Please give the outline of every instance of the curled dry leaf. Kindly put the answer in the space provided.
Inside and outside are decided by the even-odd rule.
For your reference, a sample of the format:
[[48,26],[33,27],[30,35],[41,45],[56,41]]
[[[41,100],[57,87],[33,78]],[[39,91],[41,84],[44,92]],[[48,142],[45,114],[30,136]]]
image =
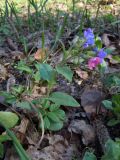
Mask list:
[[84,120],[79,120],[75,119],[77,120],[73,120],[70,124],[68,128],[69,133],[70,132],[73,132],[79,134],[83,135],[82,136],[82,138],[83,144],[87,146],[89,144],[94,142],[95,138],[95,132],[93,127],[85,122]]

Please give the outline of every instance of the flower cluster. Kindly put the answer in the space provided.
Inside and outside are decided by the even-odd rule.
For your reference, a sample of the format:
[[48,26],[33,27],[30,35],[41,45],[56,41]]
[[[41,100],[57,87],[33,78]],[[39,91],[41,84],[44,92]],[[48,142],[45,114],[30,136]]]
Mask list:
[[86,41],[85,42],[83,47],[86,48],[90,46],[93,46],[95,42],[94,37],[95,39],[93,32],[94,31],[90,28],[89,28],[85,30],[84,33],[84,37]]
[[86,41],[85,42],[83,46],[85,48],[91,47],[94,46],[93,50],[96,54],[96,57],[93,57],[89,59],[88,64],[89,69],[91,69],[91,70],[95,68],[100,64],[102,64],[102,63],[104,59],[107,55],[107,54],[104,50],[104,48],[103,48],[99,50],[98,49],[95,45],[95,37],[93,33],[93,30],[90,28],[89,28],[85,30],[84,33],[84,37]]

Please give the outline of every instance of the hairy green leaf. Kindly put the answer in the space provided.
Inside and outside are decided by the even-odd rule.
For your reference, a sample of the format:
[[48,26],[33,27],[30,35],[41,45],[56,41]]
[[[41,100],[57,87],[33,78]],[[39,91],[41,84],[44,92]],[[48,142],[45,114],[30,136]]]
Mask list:
[[75,107],[79,107],[80,105],[73,97],[65,93],[59,92],[53,92],[49,97],[48,99],[51,101],[60,105],[68,106]]
[[107,141],[105,145],[106,149],[105,155],[103,156],[102,156],[101,160],[120,160],[120,143],[114,141],[110,139],[110,140]]
[[68,80],[71,82],[72,80],[73,75],[73,71],[67,66],[57,66],[56,69],[58,73],[62,75]]
[[59,122],[60,121],[59,117],[54,113],[56,112],[48,112],[47,115],[51,120],[55,122]]
[[53,74],[53,68],[48,64],[42,63],[44,64],[39,64],[39,69],[41,78],[44,80],[51,81],[53,77],[52,78]]
[[113,109],[112,104],[112,102],[108,100],[106,100],[102,101],[103,104],[106,109],[108,109],[112,110]]
[[16,106],[22,109],[24,109],[31,110],[32,108],[30,103],[26,101],[24,101],[16,103]]
[[44,122],[44,127],[47,129],[49,129],[50,125],[50,121],[48,117],[46,116],[45,115]]
[[0,111],[0,123],[4,124],[8,127],[6,128],[11,128],[15,126],[19,119],[17,115],[15,113],[9,112]]

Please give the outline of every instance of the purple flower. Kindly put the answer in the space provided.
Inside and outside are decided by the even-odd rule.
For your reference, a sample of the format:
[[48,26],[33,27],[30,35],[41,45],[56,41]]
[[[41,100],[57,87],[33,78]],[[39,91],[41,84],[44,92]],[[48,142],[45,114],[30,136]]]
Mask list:
[[94,45],[95,41],[94,43],[94,38],[88,38],[87,41],[88,45]]
[[86,41],[83,45],[83,48],[88,48],[89,46],[89,45]]
[[105,49],[100,49],[100,51],[99,51],[97,56],[103,59],[107,56],[107,53],[103,50]]
[[84,45],[82,46],[85,48],[89,47],[90,46],[94,45],[95,42],[94,37],[93,30],[90,28],[89,28],[85,30],[84,33],[84,37],[86,41]]
[[84,38],[89,39],[94,39],[94,37],[93,30],[90,28],[89,28],[85,30],[84,33]]

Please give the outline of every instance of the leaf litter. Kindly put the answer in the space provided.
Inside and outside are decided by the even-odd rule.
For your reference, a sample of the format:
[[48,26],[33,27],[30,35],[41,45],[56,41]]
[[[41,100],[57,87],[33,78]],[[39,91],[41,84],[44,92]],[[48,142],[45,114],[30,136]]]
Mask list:
[[[78,158],[82,157],[82,153],[84,152],[84,145],[89,147],[90,145],[95,143],[96,127],[92,127],[94,126],[94,121],[99,111],[99,115],[106,110],[102,110],[96,111],[99,107],[101,110],[101,104],[102,100],[104,100],[106,95],[103,89],[96,81],[96,77],[90,73],[90,71],[83,70],[82,66],[78,66],[80,67],[75,69],[74,74],[77,78],[76,82],[75,77],[71,83],[67,81],[61,76],[57,79],[59,83],[58,86],[53,87],[55,91],[63,91],[68,93],[78,99],[81,103],[81,108],[76,110],[76,112],[72,112],[74,118],[78,118],[70,120],[69,116],[67,121],[63,130],[69,130],[66,131],[68,135],[71,134],[71,136],[69,139],[63,134],[64,132],[60,135],[57,133],[45,134],[45,136],[42,143],[39,149],[35,147],[41,136],[36,130],[36,132],[29,129],[29,125],[30,121],[26,118],[21,117],[21,122],[18,126],[13,129],[16,135],[18,135],[19,139],[23,144],[27,146],[26,150],[33,160],[41,159],[42,160],[72,160],[76,154]],[[45,56],[45,52],[42,48],[42,40],[41,42],[42,32],[36,32],[27,36],[28,42],[28,48],[30,52],[33,50],[32,54],[36,53],[35,58],[39,61],[43,60]],[[7,39],[8,47],[10,52],[9,57],[8,55],[8,50],[0,49],[0,57],[8,57],[7,60],[9,63],[14,62],[23,58],[24,54],[22,50],[19,51],[19,45],[15,44],[13,39]],[[111,40],[111,34],[103,33],[102,40],[104,45],[111,49],[117,50],[118,48],[116,45],[117,42]],[[107,57],[110,64],[109,71],[105,74],[115,73],[117,69],[119,73],[119,63],[111,55]],[[33,89],[33,94],[32,98],[36,98],[36,97],[45,95],[47,90],[46,86],[35,86]],[[45,33],[45,46],[48,50],[50,46],[53,39],[53,35],[47,30]],[[51,56],[49,61],[53,61],[54,65],[59,64],[63,59],[63,53],[58,51],[57,56]],[[0,77],[4,82],[8,77],[8,71],[4,65],[0,63]],[[17,160],[18,159],[14,150],[9,148],[6,155],[5,159],[13,159]],[[72,144],[70,140],[74,134],[78,134],[74,136],[80,135],[78,139]],[[4,98],[0,95],[0,103],[4,103]],[[10,89],[13,84],[6,83],[10,85],[7,90],[10,91]],[[68,107],[63,106],[64,109],[70,112]],[[84,116],[77,115],[79,112],[84,114]],[[34,118],[35,123],[36,121],[36,115],[32,115]],[[75,143],[79,141],[79,148]],[[100,123],[100,126],[102,126],[101,130],[103,130],[103,124]],[[75,39],[73,38],[72,42],[76,43]],[[16,79],[18,73],[14,75]],[[31,135],[27,133],[31,130]],[[80,7],[84,5],[81,2]],[[11,80],[10,78],[6,81],[8,82]],[[10,58],[12,54],[12,61]],[[116,50],[116,56],[118,53]],[[89,78],[92,80],[89,82]],[[98,86],[95,89],[94,86]],[[30,117],[26,114],[25,116]],[[83,146],[81,143],[82,140]],[[91,79],[91,75],[93,76]]]

